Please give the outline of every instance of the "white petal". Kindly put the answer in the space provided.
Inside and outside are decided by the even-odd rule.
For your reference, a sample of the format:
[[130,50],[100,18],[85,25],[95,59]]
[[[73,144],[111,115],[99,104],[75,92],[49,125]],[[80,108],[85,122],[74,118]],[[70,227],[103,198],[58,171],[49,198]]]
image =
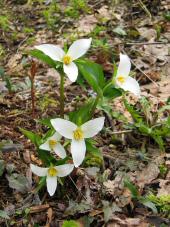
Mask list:
[[57,144],[56,144],[54,148],[54,152],[61,158],[64,159],[66,157],[66,153],[64,147],[59,143]]
[[75,140],[73,139],[71,143],[71,150],[73,161],[73,162],[75,166],[76,167],[80,166],[83,161],[85,157],[86,147],[84,139],[82,140]]
[[45,143],[40,145],[40,147],[39,148],[43,150],[51,151],[51,149],[49,145],[49,140],[56,140],[57,142],[61,139],[61,135],[57,132],[55,132],[53,136],[49,137]]
[[57,176],[59,177],[63,177],[69,175],[72,171],[74,167],[74,165],[72,164],[62,164],[64,165],[57,166],[55,167],[57,171]]
[[141,92],[140,89],[139,83],[133,78],[129,76],[126,78],[126,79],[125,83],[124,83],[120,85],[119,86],[126,91],[129,91],[135,94],[135,95],[140,97]]
[[72,82],[75,82],[78,76],[78,69],[75,63],[73,62],[69,63],[71,64],[65,65],[64,63],[63,68],[65,73]]
[[36,166],[37,165],[30,164],[31,171],[38,176],[43,177],[41,176],[46,176],[47,174],[48,168],[44,168]]
[[59,46],[50,44],[44,44],[36,46],[35,47],[35,48],[41,51],[52,59],[56,61],[62,61],[63,57],[64,57],[65,53]]
[[70,47],[68,51],[67,55],[71,56],[73,60],[74,60],[80,57],[86,53],[90,47],[92,39],[93,38],[88,38],[90,39],[80,39],[74,42],[73,43]]
[[120,60],[118,68],[116,77],[123,76],[123,77],[127,77],[129,75],[131,67],[131,63],[129,57],[126,55],[120,54]]
[[72,139],[73,137],[73,131],[76,130],[77,126],[73,123],[67,120],[66,120],[59,118],[55,118],[57,119],[52,119],[51,122],[52,125],[56,131],[57,131],[63,136],[69,139]]
[[41,144],[39,148],[43,150],[50,151],[51,151],[50,147],[49,146],[49,139],[43,144]]
[[105,117],[104,119],[104,117],[100,117],[95,119],[94,119],[87,122],[82,125],[81,128],[83,132],[84,136],[84,138],[89,138],[94,136],[103,128],[104,124]]
[[56,190],[57,186],[57,177],[53,177],[47,176],[46,180],[47,186],[47,190],[51,197],[52,196],[53,196]]

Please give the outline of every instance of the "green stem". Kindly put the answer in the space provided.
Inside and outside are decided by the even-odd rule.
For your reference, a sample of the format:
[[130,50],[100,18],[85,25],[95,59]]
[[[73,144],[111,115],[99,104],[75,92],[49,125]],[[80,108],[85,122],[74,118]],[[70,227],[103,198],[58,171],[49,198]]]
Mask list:
[[97,95],[92,108],[90,112],[91,118],[93,115],[95,110],[98,103],[100,97],[98,96],[100,95]]
[[64,118],[64,73],[61,72],[60,76],[61,74],[60,85],[60,117],[63,118]]

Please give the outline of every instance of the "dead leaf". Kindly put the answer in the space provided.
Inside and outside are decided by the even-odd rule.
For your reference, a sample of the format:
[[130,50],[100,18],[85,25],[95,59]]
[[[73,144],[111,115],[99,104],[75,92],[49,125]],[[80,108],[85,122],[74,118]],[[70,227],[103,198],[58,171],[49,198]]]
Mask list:
[[142,172],[137,171],[139,172],[136,173],[137,177],[137,184],[139,187],[139,188],[143,189],[146,184],[150,184],[153,180],[157,178],[160,172],[159,168],[158,167],[155,163],[151,163],[149,164],[148,165]]
[[84,16],[79,20],[77,25],[76,25],[78,32],[83,32],[83,34],[87,34],[91,32],[95,27],[97,23],[97,20],[94,15],[88,15]]
[[168,180],[163,180],[161,179],[159,184],[160,188],[161,189],[158,189],[157,197],[158,195],[158,197],[164,195],[170,195],[170,181]]
[[149,30],[148,27],[142,27],[137,29],[139,32],[141,37],[142,37],[149,41],[151,40],[154,41],[155,40],[157,36],[157,31],[156,33],[155,29],[150,28]]

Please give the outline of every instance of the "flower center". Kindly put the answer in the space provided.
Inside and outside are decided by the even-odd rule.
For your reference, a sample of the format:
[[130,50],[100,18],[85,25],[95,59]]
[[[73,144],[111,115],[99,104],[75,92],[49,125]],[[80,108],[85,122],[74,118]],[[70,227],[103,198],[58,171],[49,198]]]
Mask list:
[[72,59],[69,55],[65,55],[63,58],[63,62],[65,65],[69,65],[72,61]]
[[56,176],[57,175],[57,171],[54,167],[50,167],[48,170],[48,175],[52,177]]
[[49,146],[51,149],[55,149],[54,148],[57,143],[57,141],[52,139],[50,140],[49,141]]
[[121,76],[118,76],[117,80],[122,84],[125,83],[125,77]]
[[83,132],[81,129],[82,128],[78,128],[74,131],[73,132],[74,138],[75,140],[79,140],[83,139],[83,135],[84,137]]

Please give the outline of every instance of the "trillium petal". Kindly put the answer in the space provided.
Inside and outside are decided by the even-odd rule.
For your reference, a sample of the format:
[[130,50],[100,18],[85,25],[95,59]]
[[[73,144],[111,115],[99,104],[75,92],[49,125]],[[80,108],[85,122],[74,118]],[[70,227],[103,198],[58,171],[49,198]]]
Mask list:
[[64,57],[65,53],[59,46],[50,44],[44,44],[36,46],[35,47],[35,48],[41,51],[52,59],[56,61],[62,61],[63,57]]
[[32,172],[38,176],[42,177],[47,175],[48,168],[45,168],[39,167],[35,165],[31,164],[30,167]]
[[51,151],[50,147],[49,146],[49,138],[45,143],[41,144],[39,148],[43,150],[50,151]]
[[51,138],[50,136],[45,143],[41,144],[39,148],[43,150],[51,151],[51,149],[49,145],[49,141],[52,140],[54,140],[58,142],[61,138],[61,135],[57,132],[55,132],[53,136],[52,134]]
[[66,157],[66,153],[64,147],[59,143],[55,145],[53,151],[54,149],[54,151],[60,158],[64,159]]
[[47,176],[46,180],[47,186],[47,190],[50,196],[53,196],[56,190],[57,186],[57,177],[53,177]]
[[73,62],[69,63],[71,64],[65,65],[64,63],[63,68],[65,73],[72,82],[75,82],[78,76],[78,69],[75,63]]
[[120,85],[119,85],[123,90],[132,92],[134,94],[137,96],[140,96],[141,93],[139,83],[133,78],[129,76],[126,78],[126,79],[125,83],[124,83]]
[[103,128],[104,124],[104,119],[106,118],[102,117],[100,117],[95,119],[94,119],[87,122],[82,125],[81,128],[83,132],[84,136],[84,138],[89,138],[94,136]]
[[121,54],[120,55],[120,60],[119,65],[117,70],[117,74],[116,77],[122,76],[123,77],[127,77],[129,75],[131,67],[131,63],[129,57],[127,55]]
[[70,174],[72,171],[74,167],[74,165],[72,164],[66,164],[58,166],[55,167],[57,171],[57,176],[60,177],[64,177]]
[[56,131],[57,131],[63,136],[69,139],[72,139],[73,137],[73,131],[76,130],[77,126],[73,123],[67,120],[66,120],[59,118],[55,118],[57,119],[52,119],[51,122],[52,125]]
[[73,60],[74,60],[80,57],[86,53],[90,47],[92,39],[93,38],[88,38],[90,39],[80,39],[74,42],[73,43],[70,47],[68,51],[67,55],[71,56]]
[[84,139],[80,140],[75,140],[73,139],[71,143],[71,150],[73,161],[73,162],[75,166],[76,167],[80,166],[83,161],[85,157],[86,147]]

